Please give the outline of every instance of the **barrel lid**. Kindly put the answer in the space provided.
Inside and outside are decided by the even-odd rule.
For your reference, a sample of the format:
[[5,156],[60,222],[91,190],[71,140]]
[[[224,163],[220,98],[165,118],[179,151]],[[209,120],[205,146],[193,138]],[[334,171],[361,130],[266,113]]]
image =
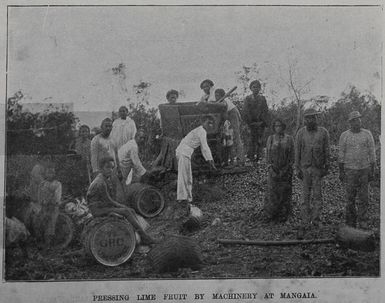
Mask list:
[[142,190],[138,195],[136,203],[137,203],[137,209],[140,214],[147,218],[153,218],[161,213],[165,205],[164,197],[160,191],[153,187],[147,187]]
[[90,249],[92,254],[99,263],[108,266],[117,266],[127,261],[134,252],[136,243],[135,231],[130,223],[124,220],[114,218],[110,218],[102,222],[96,226],[91,238],[90,245]]

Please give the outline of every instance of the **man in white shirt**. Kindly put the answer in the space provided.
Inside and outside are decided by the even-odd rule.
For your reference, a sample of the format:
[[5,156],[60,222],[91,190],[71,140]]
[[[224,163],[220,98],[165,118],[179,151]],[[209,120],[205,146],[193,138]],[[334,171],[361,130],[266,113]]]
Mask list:
[[146,174],[146,170],[143,166],[140,160],[138,153],[138,143],[144,142],[145,138],[145,133],[140,129],[136,134],[134,140],[130,140],[121,147],[118,151],[118,156],[121,170],[122,174],[123,180],[127,184],[140,180],[140,178]]
[[177,194],[177,200],[185,204],[192,203],[192,186],[193,180],[192,180],[191,157],[195,149],[200,146],[202,154],[206,161],[208,161],[210,168],[216,170],[211,151],[207,142],[207,131],[212,129],[214,126],[214,117],[207,115],[201,119],[201,126],[198,127],[189,132],[181,141],[176,150],[176,155],[178,162],[178,171]]
[[[349,114],[350,129],[341,134],[339,142],[339,158],[340,180],[346,183],[347,200],[346,211],[346,224],[356,227],[356,223],[362,228],[366,228],[367,212],[369,203],[368,182],[374,178],[375,164],[376,160],[374,139],[370,131],[361,127],[361,115],[358,111],[354,111]],[[356,196],[358,196],[358,200],[356,204]]]
[[134,139],[137,129],[135,123],[128,115],[128,110],[126,106],[121,106],[119,109],[119,118],[115,120],[112,125],[112,129],[110,137],[115,145],[117,150],[124,144],[130,140]]

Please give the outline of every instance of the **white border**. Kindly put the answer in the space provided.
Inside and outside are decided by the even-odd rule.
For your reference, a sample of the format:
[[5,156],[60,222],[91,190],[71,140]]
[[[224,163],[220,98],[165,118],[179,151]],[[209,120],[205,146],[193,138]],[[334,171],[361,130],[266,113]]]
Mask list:
[[[258,302],[262,301],[279,302],[286,301],[279,298],[279,292],[314,292],[318,299],[287,300],[291,302],[366,302],[374,303],[385,302],[384,253],[384,206],[381,206],[381,233],[382,237],[381,246],[381,278],[351,278],[273,279],[202,280],[162,280],[128,281],[95,281],[73,282],[8,282],[0,281],[0,302],[93,302],[93,295],[104,294],[126,294],[130,296],[129,302],[136,302],[136,294],[157,294],[157,300],[152,302],[164,302],[163,293],[184,293],[188,294],[186,302],[192,302],[194,293],[205,293],[205,298],[200,302],[212,302],[212,293],[220,292],[225,293],[230,291],[239,293],[244,292],[258,293],[257,300],[225,300],[229,302]],[[6,65],[6,37],[7,5],[164,5],[294,5],[383,5],[383,1],[374,0],[362,1],[288,1],[248,1],[244,0],[238,1],[223,0],[219,1],[208,0],[204,1],[191,0],[157,1],[144,0],[128,1],[102,1],[98,0],[88,1],[77,1],[73,0],[61,1],[33,1],[29,0],[10,1],[2,0],[0,10],[0,71],[0,93],[2,100],[0,108],[0,142],[4,142],[5,125],[4,112],[6,85],[5,69]],[[2,143],[0,155],[0,176],[4,176],[4,145]],[[271,300],[264,300],[263,295],[269,292],[275,293],[275,298]],[[0,207],[0,226],[3,227],[3,209]],[[4,194],[4,182],[0,182],[0,193]],[[3,253],[0,257],[0,268],[3,263]],[[384,178],[381,178],[381,188],[384,188]],[[384,176],[384,165],[380,176]],[[381,117],[384,122],[384,110]],[[385,19],[383,14],[383,24],[385,24]],[[3,243],[0,233],[0,243]],[[382,134],[384,125],[382,122]],[[384,151],[382,151],[382,162]],[[383,93],[380,99],[383,100]]]

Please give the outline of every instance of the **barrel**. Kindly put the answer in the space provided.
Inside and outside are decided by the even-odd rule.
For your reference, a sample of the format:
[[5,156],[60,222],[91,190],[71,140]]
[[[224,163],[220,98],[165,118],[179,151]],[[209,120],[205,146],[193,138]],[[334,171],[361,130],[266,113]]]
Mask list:
[[87,255],[94,258],[99,263],[108,266],[117,266],[127,261],[132,255],[135,249],[136,243],[136,238],[134,229],[130,223],[125,219],[113,217],[98,217],[91,220],[85,227],[82,234],[82,238],[83,246]]
[[[73,239],[74,233],[74,228],[72,220],[69,216],[65,214],[60,212],[57,218],[55,228],[55,233],[53,242],[52,246],[58,249],[64,249],[70,244]],[[45,218],[40,215],[40,213],[37,214],[30,210],[25,213],[28,213],[28,217],[25,221],[29,223],[28,224],[29,229],[33,236],[39,241],[44,241],[44,235],[46,228],[45,222]]]
[[152,218],[160,214],[164,208],[165,202],[163,194],[156,188],[150,185],[139,183],[134,183],[126,186],[125,189],[126,198],[124,204],[135,209],[137,213],[141,215],[146,218]]
[[55,229],[55,233],[54,246],[60,249],[63,249],[67,247],[71,242],[73,238],[74,234],[74,230],[73,223],[70,217],[67,215],[63,213],[59,213],[56,223]]

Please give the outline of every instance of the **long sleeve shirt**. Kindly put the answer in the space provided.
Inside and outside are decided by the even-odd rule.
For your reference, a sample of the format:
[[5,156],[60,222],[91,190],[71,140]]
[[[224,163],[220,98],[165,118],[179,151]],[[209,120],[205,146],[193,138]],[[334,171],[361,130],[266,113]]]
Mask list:
[[191,157],[195,149],[200,146],[202,154],[206,161],[213,160],[212,154],[207,142],[207,133],[203,126],[199,126],[188,133],[182,140],[178,146],[176,150],[176,155],[180,154],[186,156],[191,159]]
[[115,148],[113,143],[110,137],[105,138],[99,134],[92,139],[91,144],[91,162],[92,172],[96,172],[100,171],[99,164],[100,159],[104,157],[112,157],[116,163],[115,154]]
[[118,155],[120,166],[124,180],[125,178],[126,180],[131,171],[133,172],[132,177],[133,180],[137,180],[146,173],[146,169],[143,166],[140,160],[138,153],[138,148],[137,144],[135,140],[130,140],[121,147],[118,151]]
[[339,144],[339,149],[338,160],[340,163],[344,163],[345,168],[352,169],[362,169],[369,168],[371,164],[375,163],[376,160],[374,140],[371,132],[365,129],[361,129],[359,133],[355,133],[350,130],[343,132],[340,137]]
[[329,135],[328,131],[324,128],[318,126],[316,130],[312,131],[308,131],[306,127],[302,127],[298,132],[296,137],[295,148],[295,166],[299,168],[306,168],[311,166],[322,169],[329,165],[329,160],[330,154],[329,139]]
[[124,119],[119,118],[113,121],[112,130],[110,136],[117,149],[117,150],[127,142],[130,140],[134,139],[137,129],[135,123],[131,118],[127,117]]
[[255,122],[263,122],[263,126],[266,127],[268,124],[268,108],[266,100],[264,96],[260,95],[259,95],[255,97],[253,93],[245,98],[243,110],[244,114],[245,122],[248,124]]

